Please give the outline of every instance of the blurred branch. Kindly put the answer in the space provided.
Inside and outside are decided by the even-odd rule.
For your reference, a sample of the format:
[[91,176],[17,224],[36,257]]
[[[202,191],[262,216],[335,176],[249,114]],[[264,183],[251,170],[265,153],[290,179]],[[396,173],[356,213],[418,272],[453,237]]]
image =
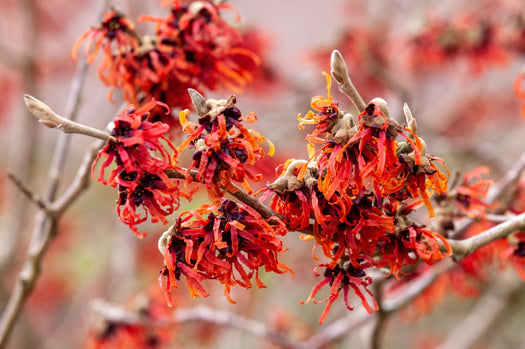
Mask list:
[[453,330],[441,345],[435,349],[465,349],[472,348],[477,339],[483,336],[494,322],[496,317],[509,305],[512,295],[523,287],[523,281],[514,275],[504,274],[492,282],[492,286],[490,288],[476,304],[471,311],[459,325],[455,326]]
[[203,306],[198,306],[191,309],[179,309],[174,311],[174,319],[176,323],[184,323],[192,321],[201,321],[221,326],[224,326],[238,329],[249,333],[257,337],[265,339],[286,348],[297,348],[297,343],[289,338],[268,328],[265,324],[243,317],[233,313],[221,310],[216,310]]
[[[520,177],[521,174],[525,168],[525,152],[520,157],[497,183],[492,186],[488,193],[485,201],[489,204],[494,204],[498,200],[513,186],[515,186]],[[464,218],[455,223],[455,228],[453,236],[460,236],[477,220],[470,218]]]
[[523,213],[510,219],[479,234],[463,240],[454,240],[450,239],[448,240],[453,250],[453,258],[457,261],[466,257],[476,250],[491,243],[496,240],[507,236],[511,234],[525,229],[525,213]]
[[141,325],[147,327],[168,327],[179,324],[185,324],[191,322],[203,322],[219,326],[238,329],[246,332],[258,338],[262,338],[285,348],[298,348],[298,343],[278,332],[271,330],[263,323],[223,310],[216,310],[203,306],[198,306],[194,308],[182,309],[174,310],[172,318],[166,319],[146,319],[142,317],[136,312],[126,310],[102,300],[94,300],[91,304],[91,308],[105,320],[111,323],[125,324],[130,325]]
[[516,184],[522,172],[525,168],[525,153],[523,153],[518,160],[505,174],[496,184],[494,184],[487,195],[486,201],[491,204],[495,202],[512,186]]
[[42,261],[50,244],[56,235],[56,231],[59,217],[69,205],[81,192],[87,188],[89,181],[85,178],[89,179],[90,167],[85,165],[94,161],[99,144],[91,148],[86,154],[75,179],[64,199],[55,201],[62,204],[54,206],[55,202],[51,205],[55,207],[49,211],[44,211],[37,217],[38,223],[35,227],[29,249],[26,258],[25,264],[16,281],[14,289],[11,295],[0,320],[0,348],[3,348],[7,342],[10,333],[21,312],[24,305],[33,290],[42,268]]
[[41,198],[25,183],[21,179],[17,177],[12,173],[8,173],[8,177],[19,190],[32,202],[39,208],[49,213],[50,211],[48,203]]

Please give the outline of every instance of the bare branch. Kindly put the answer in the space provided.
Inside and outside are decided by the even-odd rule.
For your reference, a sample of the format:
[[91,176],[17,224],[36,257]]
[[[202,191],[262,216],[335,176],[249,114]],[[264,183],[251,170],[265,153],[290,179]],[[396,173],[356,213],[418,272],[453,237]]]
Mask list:
[[49,205],[50,204],[46,202],[39,196],[20,179],[13,174],[9,172],[8,177],[23,194],[32,202],[39,208],[49,213],[51,212]]
[[331,74],[334,79],[337,83],[339,90],[347,96],[352,102],[358,111],[361,112],[365,110],[366,104],[362,98],[353,84],[348,74],[347,66],[341,54],[338,50],[333,50],[331,58]]
[[74,133],[81,134],[100,139],[106,141],[112,138],[108,133],[75,122],[67,119],[55,113],[48,105],[32,96],[26,94],[24,97],[25,103],[28,109],[39,121],[41,123],[50,128],[56,128],[61,130],[66,133]]
[[491,288],[485,293],[472,310],[459,325],[455,326],[453,330],[445,341],[435,349],[465,349],[472,348],[476,340],[484,335],[499,314],[509,305],[509,301],[512,295],[523,286],[523,281],[514,275],[511,276],[504,274],[492,282]]
[[[257,211],[262,217],[267,219],[271,217],[277,217],[282,220],[285,217],[275,212],[252,196],[245,191],[240,187],[232,183],[236,190],[237,191],[229,191],[229,194],[241,202],[251,207]],[[182,173],[186,170],[181,168],[181,172],[172,168],[172,170],[166,170],[165,173],[171,178],[185,179],[187,177]],[[193,170],[188,173],[194,180],[198,172]]]
[[72,183],[69,187],[51,206],[52,211],[56,213],[59,216],[75,201],[82,192],[86,190],[90,182],[91,166],[97,154],[98,150],[102,147],[103,143],[98,141],[93,143],[90,149],[85,154],[82,162]]
[[466,257],[476,250],[506,236],[518,231],[525,230],[525,213],[521,214],[479,234],[463,240],[454,240],[450,239],[449,242],[453,250],[453,258],[457,261]]
[[192,321],[202,321],[222,326],[225,326],[242,330],[247,332],[257,337],[263,338],[286,348],[297,348],[297,343],[285,336],[268,328],[265,324],[238,315],[233,313],[221,310],[214,310],[210,308],[202,306],[198,306],[191,309],[179,309],[174,312],[174,320],[178,323],[184,323]]

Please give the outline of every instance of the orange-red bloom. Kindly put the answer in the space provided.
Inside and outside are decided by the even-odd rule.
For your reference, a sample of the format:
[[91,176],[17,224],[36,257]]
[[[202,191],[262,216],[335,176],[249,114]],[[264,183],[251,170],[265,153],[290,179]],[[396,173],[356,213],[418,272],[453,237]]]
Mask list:
[[[163,104],[153,100],[141,108],[136,109],[133,105],[128,106],[125,112],[116,116],[110,133],[112,137],[99,153],[92,166],[93,178],[95,167],[101,157],[107,158],[101,165],[96,179],[104,184],[119,188],[119,198],[117,206],[118,217],[133,230],[136,235],[140,237],[145,235],[138,232],[136,225],[143,222],[150,216],[153,222],[160,221],[164,224],[168,223],[166,217],[179,207],[179,196],[184,194],[179,191],[175,182],[166,175],[165,170],[174,168],[173,161],[177,156],[176,150],[163,135],[170,130],[168,126],[160,122],[152,123],[147,120],[149,111],[157,106],[167,107]],[[110,171],[107,181],[104,177],[106,169],[114,162],[117,166]],[[145,216],[136,212],[139,205],[144,208]],[[173,154],[167,152],[166,144]]]
[[166,266],[161,273],[159,281],[165,293],[169,304],[171,305],[170,287],[176,286],[175,282],[183,275],[191,295],[196,297],[209,295],[200,283],[207,279],[217,280],[224,285],[224,293],[230,302],[235,303],[230,297],[231,286],[238,285],[245,288],[251,288],[253,277],[258,288],[265,287],[264,283],[259,279],[259,271],[262,267],[267,272],[283,273],[291,270],[278,260],[278,255],[283,252],[282,243],[277,235],[286,233],[286,228],[276,217],[266,220],[261,217],[259,213],[247,206],[239,206],[232,201],[223,198],[221,206],[216,209],[212,206],[204,205],[199,209],[182,213],[177,220],[176,224],[164,235],[159,246],[164,256]]

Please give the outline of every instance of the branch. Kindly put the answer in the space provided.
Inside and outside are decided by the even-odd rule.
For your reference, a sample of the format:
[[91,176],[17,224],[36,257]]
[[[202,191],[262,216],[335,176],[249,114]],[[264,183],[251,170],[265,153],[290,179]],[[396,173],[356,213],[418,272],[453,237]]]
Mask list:
[[74,202],[83,191],[87,189],[90,183],[91,175],[91,166],[100,148],[102,147],[103,143],[99,141],[93,143],[89,150],[85,154],[81,164],[72,183],[68,188],[57,200],[53,202],[50,208],[58,217]]
[[106,141],[112,138],[108,133],[75,122],[67,119],[55,113],[48,105],[32,96],[26,94],[24,97],[25,103],[28,109],[39,121],[41,123],[50,128],[56,128],[61,130],[66,133],[74,133],[81,134],[100,139]]
[[113,323],[132,325],[139,325],[147,327],[170,327],[177,324],[185,324],[191,322],[199,321],[225,327],[238,329],[247,332],[256,337],[265,339],[282,347],[287,348],[297,348],[299,344],[280,333],[270,329],[263,323],[223,310],[216,310],[203,306],[198,306],[194,308],[182,309],[175,310],[171,318],[152,319],[141,316],[136,312],[126,310],[100,299],[96,299],[91,302],[90,307],[106,321]]
[[339,90],[347,96],[352,102],[358,111],[361,112],[365,110],[366,104],[362,98],[353,84],[348,74],[347,66],[341,54],[338,50],[333,50],[331,57],[331,74],[334,79],[337,83]]
[[48,203],[39,196],[26,184],[12,173],[8,173],[8,177],[19,190],[32,202],[39,208],[49,213],[51,210]]
[[289,338],[277,332],[270,329],[264,324],[238,315],[233,313],[221,310],[216,310],[203,306],[198,306],[191,309],[179,309],[174,312],[174,320],[178,323],[184,323],[192,321],[201,321],[211,323],[216,325],[234,328],[247,332],[257,337],[263,338],[281,346],[285,348],[297,348],[297,343]]
[[512,278],[505,274],[493,282],[491,287],[476,304],[471,311],[459,325],[455,326],[453,330],[442,344],[435,349],[465,349],[472,348],[476,340],[485,334],[495,319],[509,304],[510,299],[515,292],[518,291],[523,284],[522,280],[514,276]]
[[[285,218],[281,215],[275,212],[252,196],[245,191],[240,187],[232,183],[236,190],[237,191],[229,191],[227,192],[238,200],[256,210],[262,217],[267,219],[271,217],[277,217],[282,220]],[[165,173],[171,178],[185,179],[186,177],[183,172],[185,172],[185,169],[177,170],[174,169],[170,170],[166,170]],[[194,180],[197,174],[197,171],[192,170],[188,173]]]
[[525,213],[523,213],[510,219],[479,234],[463,240],[448,240],[452,248],[454,260],[458,261],[466,257],[476,250],[506,236],[518,231],[525,230]]

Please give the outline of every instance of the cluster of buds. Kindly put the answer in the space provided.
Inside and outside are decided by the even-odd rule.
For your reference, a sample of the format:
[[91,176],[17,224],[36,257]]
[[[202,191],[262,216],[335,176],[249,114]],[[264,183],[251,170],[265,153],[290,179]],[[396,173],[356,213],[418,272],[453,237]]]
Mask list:
[[[425,204],[430,217],[434,216],[434,210],[429,198],[433,192],[443,194],[447,189],[447,176],[437,164],[446,169],[440,159],[427,153],[424,142],[416,135],[417,127],[409,109],[405,107],[407,126],[403,126],[390,117],[386,102],[379,98],[372,100],[356,118],[340,109],[338,104],[328,95],[327,99],[319,96],[313,98],[311,107],[315,110],[299,118],[301,128],[305,124],[316,124],[316,129],[307,136],[311,155],[309,161],[292,161],[287,164],[281,178],[269,185],[264,197],[271,197],[271,208],[283,215],[290,229],[308,229],[330,262],[321,266],[326,266],[325,279],[315,287],[309,299],[313,298],[322,285],[331,284],[331,289],[327,307],[320,320],[324,321],[330,307],[340,290],[344,291],[346,303],[350,286],[362,300],[365,307],[370,312],[377,309],[375,302],[370,306],[362,290],[371,283],[365,272],[369,267],[388,268],[390,274],[398,278],[404,273],[404,268],[415,264],[421,260],[430,264],[451,254],[451,249],[444,237],[410,220],[408,214]],[[329,94],[331,82],[330,76],[326,73]]]

